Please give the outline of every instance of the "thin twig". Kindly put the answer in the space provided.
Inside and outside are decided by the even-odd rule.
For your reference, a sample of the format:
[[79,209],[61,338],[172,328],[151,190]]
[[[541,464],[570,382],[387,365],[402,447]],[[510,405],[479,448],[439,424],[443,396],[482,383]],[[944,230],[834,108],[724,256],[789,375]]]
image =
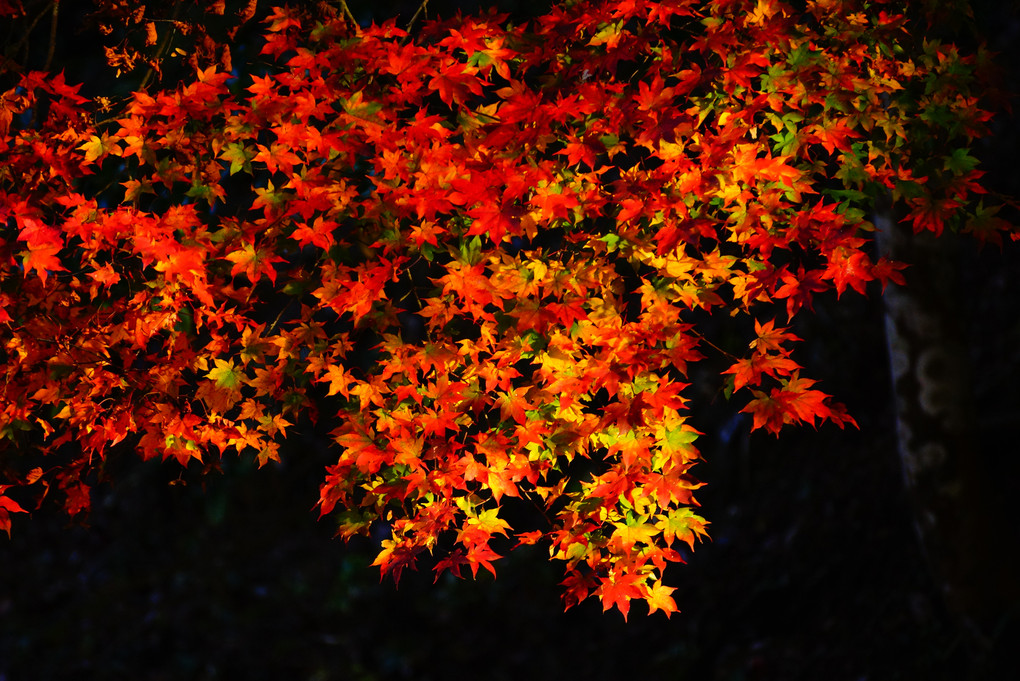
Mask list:
[[49,72],[54,56],[55,50],[55,45],[57,37],[57,30],[59,7],[59,0],[54,0],[52,4],[52,10],[48,52],[43,71]]
[[427,12],[428,0],[422,0],[422,1],[418,8],[414,14],[409,21],[405,30],[409,33],[411,29],[417,20],[419,16],[423,12]]
[[27,62],[29,51],[28,43],[31,34],[41,19],[50,11],[49,8],[45,8],[29,23],[28,27],[24,29],[21,39],[9,48],[5,49],[5,53],[13,58],[18,58],[14,56],[19,52],[25,56],[21,58],[22,63],[17,66],[28,67]]
[[739,358],[735,355],[723,349],[708,339],[703,335],[692,328],[689,333],[724,356],[736,362]]
[[173,11],[170,18],[167,22],[171,26],[170,30],[166,33],[158,46],[148,69],[144,75],[138,87],[139,90],[144,90],[153,76],[156,70],[156,65],[162,59],[169,47],[175,31],[175,25],[178,20],[180,11],[181,3],[175,3]]
[[359,25],[355,17],[347,4],[346,0],[340,0],[340,4],[344,14],[349,19],[356,29],[360,26]]

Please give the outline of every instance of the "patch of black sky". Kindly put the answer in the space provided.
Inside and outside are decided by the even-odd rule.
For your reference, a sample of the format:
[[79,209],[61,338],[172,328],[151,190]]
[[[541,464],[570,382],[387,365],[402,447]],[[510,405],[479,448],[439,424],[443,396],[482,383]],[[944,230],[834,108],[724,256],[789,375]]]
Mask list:
[[621,257],[614,260],[613,267],[622,284],[622,291],[621,295],[624,303],[624,308],[621,315],[625,323],[638,322],[643,311],[642,298],[640,289],[645,280],[650,280],[656,273],[654,269],[642,263],[639,268],[631,261]]
[[397,318],[400,325],[401,338],[405,344],[419,345],[423,343],[427,337],[427,333],[425,324],[425,320],[421,315],[411,312],[403,311],[397,313]]
[[381,24],[390,19],[395,19],[399,27],[406,28],[413,17],[417,14],[416,22],[432,19],[452,19],[459,13],[463,16],[477,16],[493,9],[498,13],[508,15],[507,21],[518,24],[546,13],[554,3],[550,0],[428,0],[424,3],[419,0],[347,0],[347,4],[357,21],[363,26],[374,24]]
[[424,343],[428,335],[425,318],[419,314],[423,306],[422,299],[433,296],[437,291],[434,281],[442,277],[445,271],[437,262],[422,257],[413,260],[397,278],[386,283],[385,288],[387,299],[393,301],[398,311],[397,316],[402,340],[407,344],[419,345]]
[[[625,150],[615,153],[613,159],[609,159],[608,154],[600,154],[596,159],[596,166],[607,168],[602,173],[600,180],[604,186],[614,185],[617,194],[627,193],[620,190],[622,189],[631,190],[626,174],[630,171],[636,169],[647,171],[652,171],[663,165],[663,161],[648,148],[634,144],[632,140],[622,139],[620,141]],[[634,187],[632,191],[637,191],[638,187]]]
[[529,238],[521,236],[515,236],[511,238],[508,245],[502,247],[513,256],[523,252],[535,252],[545,254],[559,252],[564,246],[566,233],[564,228],[560,227],[539,228],[534,237]]

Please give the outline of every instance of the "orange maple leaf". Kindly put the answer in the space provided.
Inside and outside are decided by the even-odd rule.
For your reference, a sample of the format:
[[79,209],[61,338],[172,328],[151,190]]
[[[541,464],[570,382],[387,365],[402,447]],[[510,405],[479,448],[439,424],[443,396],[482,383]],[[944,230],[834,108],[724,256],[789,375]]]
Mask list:
[[3,488],[7,486],[0,486],[0,530],[6,531],[10,537],[11,523],[9,514],[12,512],[27,512],[17,502],[3,494]]
[[626,622],[629,612],[631,599],[643,597],[641,586],[644,578],[638,574],[623,572],[614,568],[608,577],[603,580],[597,591],[599,597],[603,605],[603,611],[607,611],[614,606],[620,611]]
[[645,597],[649,607],[649,615],[659,610],[663,611],[666,615],[668,619],[673,612],[678,612],[675,601],[670,595],[676,588],[664,586],[659,579],[652,586],[647,588],[647,594]]
[[58,230],[33,218],[18,216],[17,221],[20,229],[18,240],[26,242],[27,248],[22,257],[24,267],[28,270],[34,270],[42,281],[46,282],[49,272],[54,271],[66,271],[58,256],[64,245],[62,236]]

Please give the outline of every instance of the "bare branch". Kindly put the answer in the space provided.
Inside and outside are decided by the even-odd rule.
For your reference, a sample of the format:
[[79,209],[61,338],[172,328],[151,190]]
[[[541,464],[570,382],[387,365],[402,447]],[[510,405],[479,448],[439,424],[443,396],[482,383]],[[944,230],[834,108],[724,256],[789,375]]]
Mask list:
[[54,0],[52,4],[51,24],[50,29],[49,43],[46,60],[43,69],[45,71],[49,71],[54,57],[57,34],[58,17],[60,4],[58,0]]
[[351,22],[357,29],[358,23],[355,17],[347,4],[346,0],[340,0],[340,5],[342,9],[344,14]]
[[428,0],[422,0],[422,1],[418,8],[413,15],[407,25],[406,30],[409,32],[418,19],[419,15],[425,12],[427,18],[427,10]]

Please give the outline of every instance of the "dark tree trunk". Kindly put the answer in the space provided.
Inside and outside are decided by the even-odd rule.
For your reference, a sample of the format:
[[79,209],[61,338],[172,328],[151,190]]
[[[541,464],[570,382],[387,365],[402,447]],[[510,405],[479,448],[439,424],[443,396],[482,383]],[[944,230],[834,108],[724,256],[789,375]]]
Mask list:
[[931,233],[914,234],[908,226],[896,223],[888,209],[875,215],[879,250],[885,256],[908,263],[905,287],[890,285],[885,292],[886,331],[895,400],[898,446],[905,481],[914,509],[916,530],[934,579],[943,592],[945,604],[964,628],[973,643],[987,650],[997,647],[999,629],[1020,606],[1020,556],[1015,535],[995,498],[999,485],[994,485],[981,442],[963,315],[966,292],[960,292],[959,239],[948,233],[936,238]]

